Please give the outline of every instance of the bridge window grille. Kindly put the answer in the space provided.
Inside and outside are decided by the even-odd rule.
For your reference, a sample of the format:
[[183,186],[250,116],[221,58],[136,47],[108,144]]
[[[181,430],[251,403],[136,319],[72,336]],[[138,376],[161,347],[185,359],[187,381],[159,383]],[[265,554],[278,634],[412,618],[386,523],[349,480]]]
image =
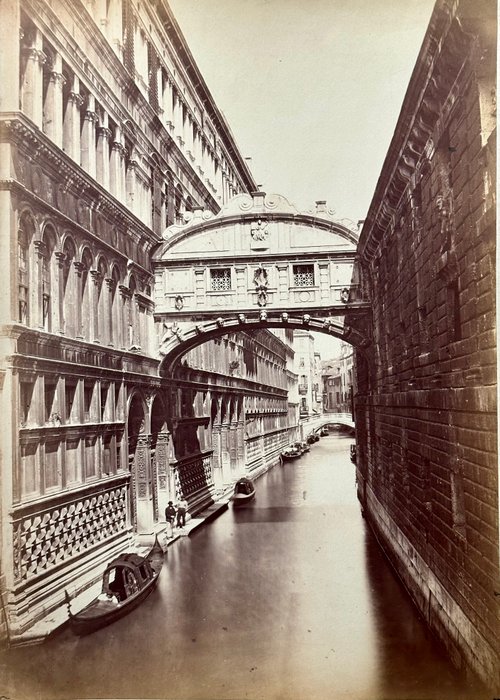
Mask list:
[[226,291],[231,289],[231,269],[229,268],[210,269],[211,291]]
[[315,283],[314,278],[314,265],[305,265],[302,264],[298,265],[293,265],[293,275],[294,285],[298,287],[307,287],[314,286]]

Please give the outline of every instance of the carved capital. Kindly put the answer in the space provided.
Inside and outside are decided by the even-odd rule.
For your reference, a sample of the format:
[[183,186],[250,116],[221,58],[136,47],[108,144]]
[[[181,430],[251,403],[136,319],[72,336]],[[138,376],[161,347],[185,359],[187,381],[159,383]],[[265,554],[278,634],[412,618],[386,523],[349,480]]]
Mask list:
[[121,297],[125,299],[130,299],[132,296],[132,292],[130,288],[124,285],[119,285],[118,287]]
[[89,122],[96,123],[98,122],[98,116],[94,111],[90,110],[86,110],[85,114],[84,119]]
[[50,82],[60,85],[61,87],[66,83],[66,79],[62,73],[59,73],[55,71],[51,71],[50,74]]
[[73,91],[71,91],[68,96],[69,102],[73,103],[74,106],[79,110],[82,106],[84,102],[83,98],[80,94]]
[[42,52],[44,51],[39,50],[34,47],[27,47],[22,49],[23,55],[29,60],[37,62],[41,65],[45,64],[47,60],[47,56]]
[[101,138],[105,139],[109,141],[112,135],[112,133],[110,129],[106,127],[102,126],[101,126],[97,128],[97,134],[99,138]]
[[86,268],[85,264],[79,261],[73,261],[73,264],[75,269],[78,276],[81,276],[83,272]]
[[60,251],[56,251],[55,254],[54,254],[57,260],[58,264],[58,266],[62,268],[66,260],[66,256],[64,252]]
[[33,243],[35,249],[39,258],[42,258],[46,256],[47,252],[47,248],[43,241],[39,240],[35,240]]
[[101,283],[102,279],[102,274],[97,270],[90,270],[90,275],[95,284],[98,285]]

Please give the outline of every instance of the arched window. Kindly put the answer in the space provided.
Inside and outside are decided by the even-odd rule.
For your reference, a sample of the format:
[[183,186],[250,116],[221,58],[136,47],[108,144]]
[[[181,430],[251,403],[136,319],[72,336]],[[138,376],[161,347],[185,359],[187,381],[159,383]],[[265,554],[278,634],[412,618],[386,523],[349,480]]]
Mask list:
[[21,219],[18,231],[18,322],[25,324],[29,324],[30,269],[29,252],[30,248],[30,244],[34,230],[34,224],[31,216],[25,214]]
[[40,287],[41,297],[41,327],[48,332],[52,331],[54,310],[53,305],[53,286],[52,288],[53,274],[52,270],[53,262],[53,256],[56,238],[55,233],[52,227],[47,227],[44,231],[40,248],[40,279],[41,283]]
[[76,251],[74,243],[71,239],[66,239],[63,250],[64,256],[62,266],[62,308],[63,330],[67,336],[72,337],[76,336],[76,306],[78,302],[76,292],[76,276],[74,266]]

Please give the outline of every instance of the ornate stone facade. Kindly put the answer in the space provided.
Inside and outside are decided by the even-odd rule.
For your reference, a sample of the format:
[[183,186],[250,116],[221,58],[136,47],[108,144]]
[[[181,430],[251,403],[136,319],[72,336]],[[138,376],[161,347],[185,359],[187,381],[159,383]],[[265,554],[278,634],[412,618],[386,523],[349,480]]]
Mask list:
[[[289,428],[278,418],[286,408],[286,355],[291,353],[290,338],[280,340],[264,330],[258,342],[246,335],[230,342],[240,349],[221,354],[224,339],[207,345],[195,385],[189,364],[196,354],[187,355],[175,378],[161,377],[154,317],[152,253],[167,226],[183,224],[197,206],[215,214],[232,196],[256,190],[254,180],[200,74],[166,3],[137,3],[132,0],[60,3],[21,1],[1,4],[2,49],[10,60],[1,62],[2,85],[0,202],[4,234],[0,241],[2,260],[9,260],[2,309],[2,400],[13,409],[3,419],[0,592],[5,613],[0,618],[0,634],[15,642],[64,600],[64,590],[81,591],[99,575],[101,566],[136,537],[149,538],[162,517],[168,499],[186,498],[194,514],[244,470],[246,403],[259,398],[259,415],[270,418],[265,430],[283,435],[262,450],[253,469],[265,469],[272,464]],[[256,368],[251,379],[245,377],[245,361]],[[173,308],[183,308],[182,294]]]

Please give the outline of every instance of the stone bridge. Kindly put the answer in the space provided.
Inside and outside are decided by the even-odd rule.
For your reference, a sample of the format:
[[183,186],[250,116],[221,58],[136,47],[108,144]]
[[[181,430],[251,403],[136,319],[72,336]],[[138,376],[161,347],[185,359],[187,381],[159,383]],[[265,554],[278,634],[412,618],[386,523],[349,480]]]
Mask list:
[[327,426],[332,425],[343,425],[353,429],[355,428],[355,423],[351,413],[329,413],[322,416],[320,421],[315,425],[315,431]]
[[[356,260],[358,232],[353,223],[336,221],[324,202],[317,202],[315,212],[299,213],[284,197],[257,192],[252,195],[242,194],[235,197],[216,215],[198,209],[190,214],[190,219],[183,226],[173,225],[165,231],[164,242],[155,253],[155,313],[163,375],[188,350],[215,336],[241,330],[249,331],[265,327],[304,328],[333,335],[362,348],[369,343],[369,334],[365,332],[370,306]],[[349,328],[344,321],[347,314],[350,320]]]

